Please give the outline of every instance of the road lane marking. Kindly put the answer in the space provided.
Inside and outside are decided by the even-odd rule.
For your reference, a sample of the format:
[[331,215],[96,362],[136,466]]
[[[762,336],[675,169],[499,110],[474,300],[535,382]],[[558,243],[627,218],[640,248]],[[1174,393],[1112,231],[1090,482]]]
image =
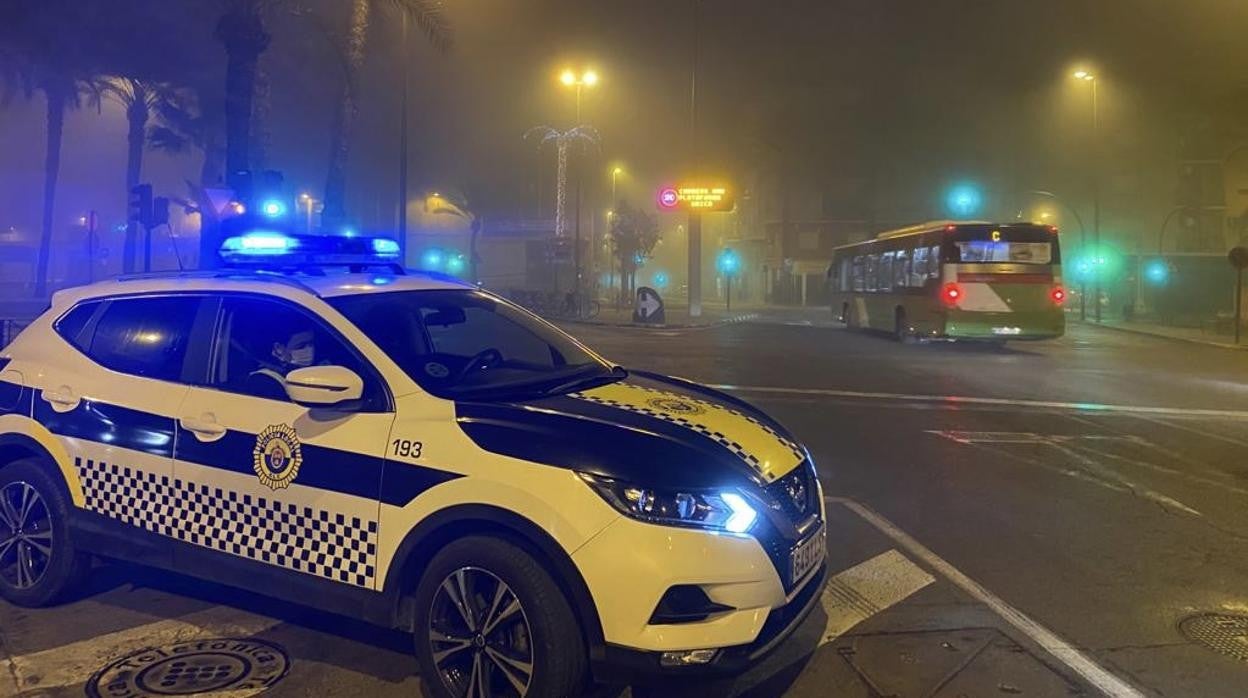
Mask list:
[[860,623],[902,601],[935,581],[934,577],[912,562],[897,550],[891,550],[841,572],[830,578],[820,600],[827,618],[820,646],[835,640]]
[[1111,698],[1144,698],[1145,694],[1122,679],[1102,667],[1086,654],[1045,627],[1027,616],[938,556],[888,520],[868,507],[853,500],[835,497],[826,497],[829,503],[839,504],[849,509],[914,556],[991,610],[1013,627],[1093,686]]
[[871,392],[828,389],[776,387],[772,386],[747,386],[727,384],[709,384],[713,388],[726,391],[763,394],[816,396],[909,402],[937,403],[950,407],[965,405],[990,405],[1109,414],[1139,414],[1184,417],[1210,417],[1241,420],[1248,420],[1248,411],[1213,409],[1125,405],[962,396]]
[[961,444],[981,447],[985,444],[1035,444],[1053,449],[1078,463],[1085,472],[1101,480],[1118,484],[1136,496],[1152,501],[1166,508],[1178,510],[1199,518],[1204,518],[1201,512],[1169,496],[1135,482],[1120,473],[1088,456],[1080,448],[1097,455],[1103,455],[1100,451],[1084,447],[1078,442],[1091,441],[1097,442],[1118,441],[1139,445],[1148,443],[1135,437],[1112,435],[1045,435],[1027,432],[984,432],[925,430],[929,434],[937,435]]
[[1248,442],[1228,436],[1215,433],[1205,430],[1161,420],[1141,417],[1141,420],[1154,424],[1163,426],[1174,429],[1188,432],[1196,435],[1218,440],[1238,446],[1248,448]]
[[84,683],[97,671],[116,658],[143,648],[170,644],[202,638],[255,636],[278,625],[281,621],[245,613],[227,607],[215,607],[173,619],[162,620],[79,641],[66,645],[11,658],[10,662],[17,679],[19,691],[74,686]]

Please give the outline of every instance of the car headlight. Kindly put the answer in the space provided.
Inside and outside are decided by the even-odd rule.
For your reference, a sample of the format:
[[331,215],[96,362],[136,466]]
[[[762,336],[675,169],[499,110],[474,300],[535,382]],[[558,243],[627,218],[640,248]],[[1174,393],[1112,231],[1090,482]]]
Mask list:
[[650,488],[582,473],[581,478],[614,508],[631,518],[658,524],[693,527],[737,533],[747,533],[757,520],[757,512],[742,494],[734,490],[683,490]]

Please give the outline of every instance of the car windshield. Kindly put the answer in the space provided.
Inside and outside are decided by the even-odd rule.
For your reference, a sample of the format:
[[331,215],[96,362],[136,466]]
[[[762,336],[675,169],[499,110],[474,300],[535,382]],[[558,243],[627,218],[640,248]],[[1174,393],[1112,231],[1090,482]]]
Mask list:
[[620,378],[620,370],[613,368],[565,334],[514,305],[483,292],[471,290],[426,290],[343,296],[328,301],[361,330],[422,388],[442,397],[475,399],[533,397],[572,391]]

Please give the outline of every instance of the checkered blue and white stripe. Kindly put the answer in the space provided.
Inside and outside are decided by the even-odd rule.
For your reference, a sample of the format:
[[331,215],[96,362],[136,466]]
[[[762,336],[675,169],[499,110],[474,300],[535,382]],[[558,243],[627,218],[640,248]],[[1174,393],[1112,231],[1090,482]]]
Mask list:
[[[653,417],[685,427],[710,438],[731,451],[756,470],[762,470],[758,458],[748,451],[740,444],[721,432],[686,418],[678,413],[634,405],[595,395],[590,392],[573,393],[572,397]],[[782,445],[791,451],[798,461],[804,460],[805,456],[804,450],[795,443],[777,432],[772,427],[750,415],[724,406],[720,404],[684,395],[643,386],[632,385],[633,388],[661,397],[673,399],[694,404],[708,410],[719,410],[744,419],[757,426],[774,438]]]
[[108,463],[79,458],[74,461],[84,489],[86,509],[163,536],[339,582],[372,589],[376,578],[377,522],[231,491]]

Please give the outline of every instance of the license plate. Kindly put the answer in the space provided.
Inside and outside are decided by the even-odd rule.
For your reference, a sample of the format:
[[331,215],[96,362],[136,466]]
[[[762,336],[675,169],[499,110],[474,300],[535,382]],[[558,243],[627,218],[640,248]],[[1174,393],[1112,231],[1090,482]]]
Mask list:
[[791,553],[790,566],[791,574],[790,579],[794,584],[802,579],[823,560],[826,555],[826,526],[821,525],[818,531],[796,547]]
[[1021,334],[1021,328],[1017,327],[993,327],[992,330],[995,335],[1017,335]]

